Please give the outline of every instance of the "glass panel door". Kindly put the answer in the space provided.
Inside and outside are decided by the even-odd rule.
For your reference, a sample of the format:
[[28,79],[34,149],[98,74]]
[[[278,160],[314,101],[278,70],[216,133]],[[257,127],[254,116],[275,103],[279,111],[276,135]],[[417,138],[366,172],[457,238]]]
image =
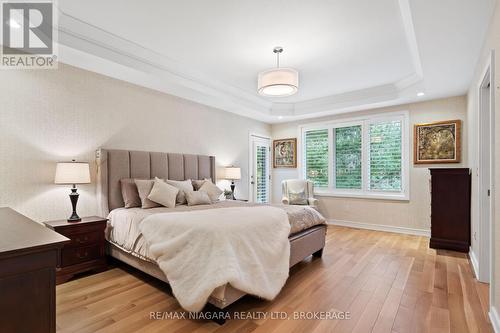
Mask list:
[[252,144],[252,170],[250,178],[251,178],[252,198],[253,202],[262,203],[266,203],[270,201],[270,140],[268,139],[251,136]]

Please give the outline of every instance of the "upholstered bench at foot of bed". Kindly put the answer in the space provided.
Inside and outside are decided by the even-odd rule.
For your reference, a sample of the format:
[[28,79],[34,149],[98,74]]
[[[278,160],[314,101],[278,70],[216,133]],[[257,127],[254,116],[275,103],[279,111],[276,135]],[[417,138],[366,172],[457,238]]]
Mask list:
[[[297,233],[289,237],[290,243],[290,268],[311,255],[320,256],[325,245],[326,225],[317,225]],[[165,275],[156,264],[139,258],[131,254],[124,251],[108,241],[107,246],[107,254],[151,276],[168,283],[168,281]],[[245,295],[245,293],[229,285],[225,285],[216,289],[209,299],[209,303],[219,309],[223,309],[236,301]]]
[[289,237],[291,246],[290,259],[290,267],[291,267],[308,257],[308,256],[313,255],[316,257],[321,257],[323,249],[325,245],[326,231],[326,225],[317,225],[310,228],[297,233]]

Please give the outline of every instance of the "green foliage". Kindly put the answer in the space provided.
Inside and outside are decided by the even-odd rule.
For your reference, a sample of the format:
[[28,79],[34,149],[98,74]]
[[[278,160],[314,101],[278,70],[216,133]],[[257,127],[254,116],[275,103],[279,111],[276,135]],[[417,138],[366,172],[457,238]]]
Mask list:
[[268,201],[267,184],[268,180],[267,167],[268,160],[267,156],[268,148],[265,146],[257,146],[257,154],[256,158],[257,168],[256,173],[257,173],[256,177],[257,187],[257,203],[264,203]]
[[335,186],[339,189],[362,189],[362,168],[361,164],[362,154],[362,131],[361,124],[357,126],[344,127],[334,129],[335,137]]
[[[380,191],[399,191],[403,188],[401,183],[402,177],[402,121],[391,121],[370,124],[366,130],[369,138],[368,159],[369,189]],[[359,125],[345,127],[334,128],[333,133],[334,137],[333,141],[335,184],[336,189],[362,189],[363,159],[363,127]],[[314,183],[316,187],[327,187],[329,182],[328,175],[329,164],[328,157],[328,150],[329,146],[327,129],[311,130],[305,133],[305,144],[304,149],[305,157],[306,177]]]
[[305,134],[305,151],[306,173],[307,179],[312,181],[316,187],[328,187],[328,129],[318,130],[307,131]]
[[393,122],[378,123],[370,125],[370,189],[375,190],[401,190],[401,173],[402,169],[401,160],[402,155],[401,142],[401,121],[391,121]]

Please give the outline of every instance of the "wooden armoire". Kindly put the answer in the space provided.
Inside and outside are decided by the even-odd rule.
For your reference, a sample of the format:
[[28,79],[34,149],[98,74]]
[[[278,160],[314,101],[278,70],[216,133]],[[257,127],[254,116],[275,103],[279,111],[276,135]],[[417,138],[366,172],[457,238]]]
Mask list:
[[431,232],[430,247],[437,249],[446,249],[464,252],[468,252],[470,245],[470,212],[471,180],[470,169],[466,168],[431,168]]

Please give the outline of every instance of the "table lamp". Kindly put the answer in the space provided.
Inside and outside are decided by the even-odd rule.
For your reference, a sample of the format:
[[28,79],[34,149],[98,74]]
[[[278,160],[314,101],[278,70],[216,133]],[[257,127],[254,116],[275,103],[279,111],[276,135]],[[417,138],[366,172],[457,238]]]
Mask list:
[[81,219],[76,212],[76,208],[79,195],[77,192],[76,184],[86,184],[90,183],[90,178],[89,163],[83,162],[77,162],[74,160],[71,162],[57,162],[54,184],[72,184],[73,186],[69,195],[73,209],[72,214],[68,220],[68,222],[77,222],[81,221]]
[[241,169],[238,167],[231,166],[229,167],[225,167],[224,178],[225,179],[231,180],[231,185],[230,185],[232,193],[232,199],[235,200],[234,192],[235,188],[235,185],[234,180],[240,180],[241,178]]

